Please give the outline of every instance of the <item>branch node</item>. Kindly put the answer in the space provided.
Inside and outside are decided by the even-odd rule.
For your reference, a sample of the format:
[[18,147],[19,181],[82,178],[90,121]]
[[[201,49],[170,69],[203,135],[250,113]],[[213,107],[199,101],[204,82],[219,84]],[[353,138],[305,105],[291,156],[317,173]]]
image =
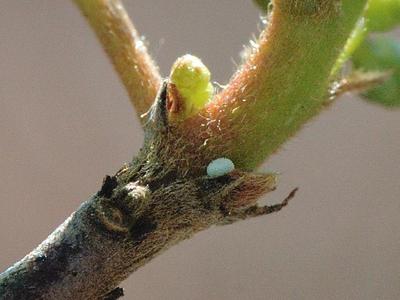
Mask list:
[[98,219],[109,231],[120,233],[128,233],[133,224],[139,219],[145,209],[146,209],[150,193],[147,187],[140,186],[137,182],[132,182],[125,185],[122,189],[118,189],[116,193],[110,198],[99,199],[99,203],[96,207],[96,211]]
[[223,188],[221,194],[224,199],[221,202],[221,207],[223,214],[229,217],[234,211],[246,209],[254,204],[261,195],[276,189],[277,181],[277,176],[274,174],[260,174],[244,172],[236,170],[231,172],[229,176],[232,181]]
[[106,175],[103,180],[102,186],[99,192],[98,191],[98,196],[103,197],[110,198],[114,189],[115,189],[118,184],[116,178],[117,177]]
[[168,80],[164,80],[159,90],[155,100],[153,104],[150,108],[145,114],[141,115],[142,118],[148,118],[145,124],[145,128],[149,131],[153,133],[165,133],[168,128],[168,119],[167,100]]
[[253,205],[245,209],[237,210],[233,211],[231,214],[226,217],[222,225],[231,224],[241,220],[245,220],[246,219],[265,215],[273,213],[278,212],[282,209],[287,206],[290,200],[294,198],[298,188],[294,188],[289,194],[282,202],[271,206],[266,205],[264,206]]

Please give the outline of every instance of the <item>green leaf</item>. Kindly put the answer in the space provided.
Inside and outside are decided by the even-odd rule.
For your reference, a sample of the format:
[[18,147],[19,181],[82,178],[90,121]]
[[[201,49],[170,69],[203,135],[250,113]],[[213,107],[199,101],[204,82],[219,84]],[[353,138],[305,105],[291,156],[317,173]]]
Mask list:
[[389,79],[379,86],[370,90],[362,95],[368,100],[390,107],[400,106],[400,42],[390,37],[378,36],[380,37],[371,38],[367,39],[356,51],[353,55],[352,61],[356,69],[360,69],[364,71],[391,71],[392,75]]
[[347,42],[332,71],[333,76],[338,73],[346,62],[352,55],[357,48],[361,45],[370,32],[382,32],[391,30],[400,24],[400,0],[369,0],[363,17],[358,22]]
[[400,25],[400,0],[370,0],[365,15],[367,19],[367,25],[368,29],[372,32],[377,32],[388,31],[399,25]]
[[271,1],[269,0],[253,0],[253,1],[263,12],[267,12],[269,9],[269,8]]
[[365,18],[361,18],[357,23],[356,27],[354,28],[352,33],[348,39],[343,50],[337,60],[331,72],[331,75],[336,76],[343,66],[353,54],[362,44],[368,34],[368,31],[365,24]]

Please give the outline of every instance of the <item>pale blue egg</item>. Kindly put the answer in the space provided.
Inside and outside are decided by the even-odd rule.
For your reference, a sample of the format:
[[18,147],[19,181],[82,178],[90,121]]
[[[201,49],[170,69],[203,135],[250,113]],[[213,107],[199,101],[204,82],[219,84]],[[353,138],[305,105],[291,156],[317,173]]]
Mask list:
[[235,169],[234,163],[229,159],[227,158],[219,158],[210,162],[208,166],[207,167],[207,175],[211,177],[219,177],[227,174]]

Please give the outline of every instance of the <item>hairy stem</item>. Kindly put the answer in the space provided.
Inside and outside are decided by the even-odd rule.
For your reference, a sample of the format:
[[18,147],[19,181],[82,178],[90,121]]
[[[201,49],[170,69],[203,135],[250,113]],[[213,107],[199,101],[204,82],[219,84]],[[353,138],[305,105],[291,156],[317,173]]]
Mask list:
[[[284,0],[275,0],[269,26],[260,36],[257,47],[240,69],[233,77],[227,87],[212,101],[199,119],[207,119],[208,140],[207,144],[212,157],[226,156],[232,159],[236,166],[245,169],[253,169],[273,153],[308,121],[319,113],[328,95],[331,71],[336,61],[365,6],[367,0],[306,0],[302,1]],[[197,120],[191,119],[187,123],[192,124]]]
[[[295,190],[279,205],[260,207],[256,203],[259,196],[275,188],[275,175],[255,174],[242,171],[254,168],[272,153],[307,121],[320,111],[327,93],[331,70],[364,7],[366,0],[275,0],[270,26],[260,37],[259,46],[235,75],[226,89],[197,117],[190,118],[178,125],[169,123],[168,115],[167,84],[163,84],[145,123],[145,143],[136,159],[112,177],[106,177],[100,191],[85,203],[34,251],[0,275],[0,299],[101,299],[113,297],[116,286],[132,272],[169,247],[213,225],[221,225],[278,211],[294,196]],[[159,76],[119,1],[115,0],[74,0],[88,19],[113,62],[124,83],[139,114],[148,110],[159,84]],[[238,169],[216,178],[205,176],[206,162],[221,154],[233,159]]]
[[119,290],[113,292],[119,283],[144,264],[173,245],[213,225],[222,225],[257,216],[276,212],[287,204],[287,200],[278,206],[268,207],[258,207],[256,203],[259,196],[275,188],[276,181],[274,175],[246,173],[236,170],[217,178],[211,178],[204,174],[194,175],[173,163],[178,159],[163,143],[175,144],[179,138],[167,122],[166,84],[162,89],[153,112],[145,127],[146,141],[137,158],[117,172],[115,176],[106,176],[99,192],[81,205],[56,231],[27,256],[0,275],[0,299],[14,300],[29,299],[112,299],[121,294]]
[[147,51],[146,47],[131,22],[127,13],[120,0],[73,0],[77,5],[95,32],[104,49],[112,62],[129,95],[131,102],[135,109],[139,117],[149,109],[156,95],[161,82],[159,73],[157,68]]

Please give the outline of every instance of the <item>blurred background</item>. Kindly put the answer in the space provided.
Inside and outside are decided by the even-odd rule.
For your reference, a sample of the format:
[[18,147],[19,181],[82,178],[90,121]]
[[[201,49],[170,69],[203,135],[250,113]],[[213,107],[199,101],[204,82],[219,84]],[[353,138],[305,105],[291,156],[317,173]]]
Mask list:
[[[270,204],[281,201],[294,187],[301,187],[296,199],[280,213],[205,231],[174,247],[139,270],[122,284],[129,299],[400,299],[400,110],[392,111],[361,101],[356,97],[346,96],[310,123],[276,155],[263,165],[263,169],[278,171],[282,174],[278,190],[262,200]],[[114,173],[137,152],[142,142],[142,132],[123,88],[90,28],[71,1],[21,1],[1,0],[0,5],[0,265],[1,272],[29,252],[85,200],[99,188],[104,175]],[[166,75],[176,57],[188,53],[199,56],[212,71],[213,79],[225,84],[240,61],[238,54],[254,33],[258,34],[261,24],[259,11],[250,0],[231,1],[132,0],[124,2],[137,28],[149,43],[150,51],[159,64],[162,74]]]

